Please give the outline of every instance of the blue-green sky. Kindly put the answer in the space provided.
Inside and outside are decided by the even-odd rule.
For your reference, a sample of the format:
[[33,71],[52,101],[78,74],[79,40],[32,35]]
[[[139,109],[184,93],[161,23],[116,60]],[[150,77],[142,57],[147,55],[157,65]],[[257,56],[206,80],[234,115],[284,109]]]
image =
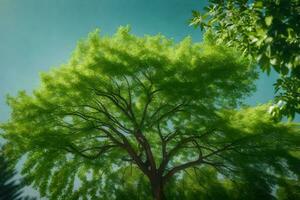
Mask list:
[[[188,26],[188,20],[191,16],[191,11],[195,9],[201,9],[205,3],[205,0],[0,0],[0,122],[8,119],[9,115],[9,109],[5,103],[5,97],[7,93],[15,95],[17,91],[23,89],[30,91],[39,85],[39,73],[48,70],[54,66],[58,66],[67,61],[78,40],[85,37],[88,33],[96,28],[100,28],[103,35],[111,34],[121,25],[131,25],[133,33],[139,35],[161,33],[178,41],[190,34],[195,42],[201,41],[201,32]],[[258,89],[256,93],[246,101],[252,105],[267,102],[273,98],[273,89],[272,85],[277,75],[269,77],[263,74],[257,83]]]
[[39,73],[67,61],[78,40],[87,36],[88,33],[98,27],[100,28],[103,34],[112,34],[121,25],[131,25],[133,33],[138,35],[162,33],[179,41],[187,35],[192,35],[195,41],[199,41],[201,37],[200,31],[189,27],[187,22],[191,15],[191,10],[201,8],[201,1],[193,0],[0,0],[0,113],[0,121],[6,120],[8,116],[8,109],[5,105],[5,96],[7,93],[14,94],[21,89],[31,90],[39,84]]
[[[161,33],[178,41],[190,34],[195,42],[201,41],[201,31],[188,26],[188,20],[191,16],[192,9],[201,9],[206,2],[202,0],[0,0],[0,116],[0,121],[8,120],[9,110],[5,103],[5,98],[6,94],[15,94],[19,90],[24,89],[29,91],[38,86],[39,82],[39,72],[46,71],[53,66],[57,66],[67,61],[78,40],[87,36],[88,33],[96,28],[100,28],[102,34],[112,34],[121,25],[131,25],[133,33],[141,36],[145,34],[154,34]],[[262,103],[271,100],[273,96],[272,83],[276,77],[268,77],[264,75],[258,82],[258,90],[255,95],[246,101],[252,104]]]

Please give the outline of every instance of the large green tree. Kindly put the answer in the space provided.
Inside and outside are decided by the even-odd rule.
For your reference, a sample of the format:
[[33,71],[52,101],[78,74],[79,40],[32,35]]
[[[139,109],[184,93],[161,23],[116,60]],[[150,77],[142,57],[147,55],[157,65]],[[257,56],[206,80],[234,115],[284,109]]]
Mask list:
[[[232,180],[246,191],[261,195],[261,197],[272,196],[272,187],[280,185],[280,180],[297,181],[299,172],[299,133],[299,127],[295,124],[275,123],[268,115],[266,106],[236,110],[241,104],[242,99],[254,90],[253,81],[258,75],[247,59],[241,56],[235,49],[213,45],[209,38],[202,44],[193,44],[189,37],[177,44],[161,35],[138,37],[130,34],[128,28],[121,27],[113,37],[100,37],[97,31],[90,34],[88,39],[80,42],[69,62],[60,67],[42,75],[42,85],[31,94],[21,92],[15,97],[8,97],[8,103],[12,109],[11,119],[6,123],[2,124],[3,136],[7,142],[5,148],[7,155],[17,162],[24,154],[26,159],[22,172],[29,183],[38,188],[42,196],[47,196],[51,199],[149,199],[149,193],[155,200],[185,198],[189,199],[197,193],[182,190],[178,184],[188,180],[186,174],[211,172],[210,178],[203,179],[204,186],[219,188],[218,182]],[[198,194],[204,190],[198,189]],[[264,184],[262,189],[260,183]]]
[[296,113],[300,114],[300,37],[299,33],[300,27],[300,0],[209,0],[204,12],[202,14],[194,10],[191,24],[204,30],[210,34],[214,34],[215,42],[237,47],[245,54],[250,55],[259,65],[263,71],[270,73],[271,67],[280,74],[275,86],[276,97],[274,106],[271,107],[273,116],[279,118],[287,116],[293,119]]

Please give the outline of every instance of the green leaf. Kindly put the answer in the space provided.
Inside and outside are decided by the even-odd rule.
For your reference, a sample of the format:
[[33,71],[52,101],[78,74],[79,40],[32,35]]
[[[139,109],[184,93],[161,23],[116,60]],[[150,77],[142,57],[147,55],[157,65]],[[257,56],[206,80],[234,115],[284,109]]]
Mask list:
[[267,26],[270,26],[271,25],[273,20],[273,16],[269,16],[265,17],[265,22]]
[[257,1],[255,1],[254,6],[254,8],[258,8],[259,9],[263,8],[263,1],[259,0]]
[[282,66],[281,69],[281,74],[283,75],[287,75],[289,72],[289,68],[285,66]]
[[269,75],[270,71],[270,62],[269,58],[264,54],[266,53],[263,53],[259,55],[258,59],[259,65],[260,63],[261,68],[263,71],[268,73]]

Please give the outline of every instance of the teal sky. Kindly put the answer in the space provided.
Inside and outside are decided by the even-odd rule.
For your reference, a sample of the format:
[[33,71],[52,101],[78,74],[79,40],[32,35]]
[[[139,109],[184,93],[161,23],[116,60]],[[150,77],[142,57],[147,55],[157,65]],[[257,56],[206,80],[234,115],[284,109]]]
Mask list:
[[133,33],[141,36],[145,34],[154,34],[161,33],[178,41],[190,34],[196,41],[200,41],[201,35],[200,31],[189,27],[187,22],[191,15],[191,10],[202,8],[201,1],[193,0],[25,0],[0,0],[0,113],[0,121],[6,120],[9,114],[9,110],[5,103],[5,97],[7,93],[14,94],[20,89],[31,90],[39,85],[39,72],[46,71],[53,66],[57,66],[67,61],[78,40],[87,36],[88,33],[96,28],[100,28],[102,34],[112,34],[121,25],[131,25]]
[[[0,0],[0,122],[8,119],[9,115],[9,109],[5,103],[5,97],[8,93],[14,95],[20,90],[24,89],[30,91],[39,85],[39,73],[48,70],[54,66],[58,66],[67,61],[78,40],[87,36],[88,33],[96,28],[100,28],[102,34],[109,35],[113,33],[121,25],[131,25],[133,33],[141,36],[145,34],[154,34],[161,33],[178,41],[188,35],[192,36],[194,41],[201,41],[201,32],[188,26],[188,20],[191,16],[191,11],[201,9],[206,2],[203,0],[25,0]],[[267,102],[273,98],[273,89],[272,85],[277,76],[275,74],[269,77],[263,74],[257,82],[258,90],[254,95],[246,100],[247,103],[254,105]]]
[[[120,25],[131,25],[133,33],[141,36],[145,34],[155,34],[160,33],[179,41],[189,34],[196,43],[201,40],[201,31],[188,26],[188,20],[191,16],[191,11],[195,9],[201,9],[204,5],[206,1],[196,0],[82,0],[0,0],[0,116],[0,121],[4,121],[8,119],[10,109],[6,106],[5,99],[6,94],[16,94],[18,90],[24,89],[30,91],[39,85],[39,73],[48,70],[54,66],[58,66],[67,61],[78,40],[87,36],[88,33],[96,28],[100,28],[102,34],[108,35],[113,34]],[[272,84],[276,78],[263,75],[258,82],[258,91],[246,101],[252,105],[269,101],[273,96],[273,91]]]

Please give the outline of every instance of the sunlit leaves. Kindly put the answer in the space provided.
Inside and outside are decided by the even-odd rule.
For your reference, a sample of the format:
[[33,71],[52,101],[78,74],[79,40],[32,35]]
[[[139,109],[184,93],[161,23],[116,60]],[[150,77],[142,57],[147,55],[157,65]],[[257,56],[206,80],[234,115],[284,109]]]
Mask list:
[[[193,17],[191,21],[193,26],[198,26],[210,33],[214,33],[216,42],[238,47],[240,51],[248,54],[258,63],[263,71],[269,74],[272,68],[280,74],[282,79],[296,79],[300,80],[299,71],[299,56],[300,48],[299,31],[299,20],[300,16],[299,7],[300,5],[299,0],[269,0],[263,1],[259,0],[251,1],[228,0],[224,1],[218,0],[215,1],[211,0],[206,8],[206,12],[202,14],[198,12],[193,12]],[[298,101],[298,93],[292,93],[278,80],[275,86],[280,87],[281,93],[277,93],[276,102],[280,100],[285,101],[282,95],[287,96],[294,101]],[[287,116],[293,118],[294,113],[299,113],[297,104],[291,104],[288,109],[282,109],[281,116]],[[198,20],[204,18],[201,16],[205,16],[206,20]],[[295,86],[300,88],[299,84]]]
[[265,18],[265,22],[267,26],[270,26],[272,23],[273,17],[271,16],[266,16]]
[[[171,170],[181,165],[195,163],[194,167],[205,167],[209,175],[206,185],[212,188],[222,188],[224,184],[231,184],[229,180],[210,180],[215,177],[227,175],[240,180],[240,185],[247,185],[246,180],[253,172],[252,164],[259,165],[262,170],[264,165],[275,165],[266,158],[279,149],[290,162],[289,167],[297,163],[298,157],[289,158],[286,153],[299,141],[293,134],[298,131],[295,125],[276,124],[268,115],[266,106],[236,110],[242,103],[243,98],[251,93],[255,88],[253,84],[257,74],[249,59],[241,55],[238,49],[215,44],[214,35],[206,34],[204,43],[193,43],[189,37],[177,43],[161,35],[138,37],[131,34],[129,27],[121,27],[112,37],[99,36],[99,31],[92,32],[87,39],[79,43],[68,63],[41,75],[41,85],[31,95],[21,91],[16,97],[8,97],[8,102],[13,111],[8,122],[1,125],[6,142],[5,149],[7,155],[16,163],[23,157],[25,162],[22,172],[27,182],[39,190],[41,195],[53,199],[147,199],[151,193],[149,173],[160,171],[160,177],[172,184],[191,182],[186,176]],[[268,183],[264,170],[259,171],[262,183],[268,188],[274,186],[277,182]],[[174,193],[174,198],[187,197],[195,194]],[[286,141],[283,146],[275,141]],[[244,155],[255,154],[255,159]],[[221,170],[217,172],[212,169],[216,167]],[[228,169],[233,167],[236,171],[232,172]],[[283,133],[291,136],[285,138]],[[145,148],[146,142],[149,148]]]

